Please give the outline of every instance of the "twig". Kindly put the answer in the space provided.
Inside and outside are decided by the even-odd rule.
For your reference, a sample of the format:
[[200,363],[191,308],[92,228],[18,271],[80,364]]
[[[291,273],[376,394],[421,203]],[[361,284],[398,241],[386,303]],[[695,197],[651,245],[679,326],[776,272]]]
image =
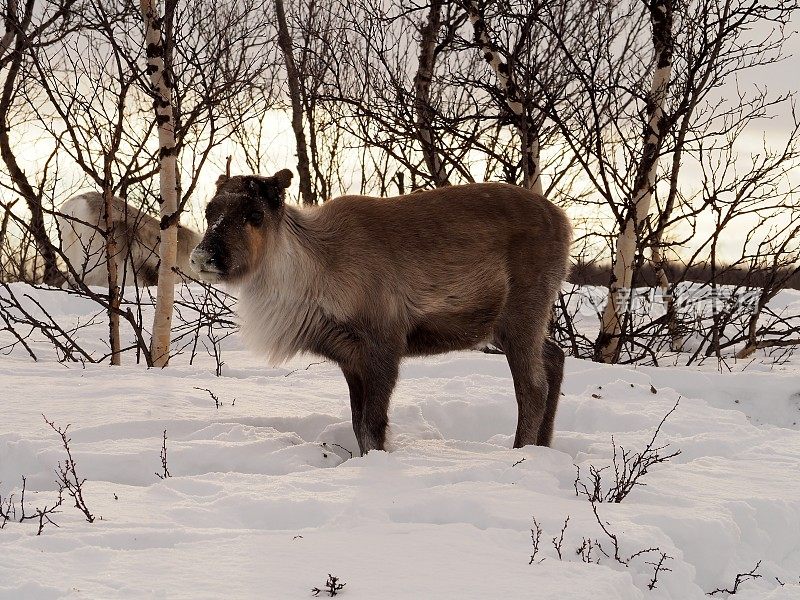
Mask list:
[[324,591],[331,597],[336,596],[342,589],[347,583],[338,583],[340,579],[329,574],[328,579],[325,584],[325,590],[315,587],[311,590],[315,597]]
[[753,579],[757,579],[763,576],[755,572],[760,568],[761,560],[759,560],[750,572],[737,574],[735,578],[734,584],[732,589],[718,588],[707,594],[712,596],[719,593],[726,593],[730,595],[736,594],[740,585],[746,581]]
[[161,452],[160,454],[162,466],[162,473],[155,473],[155,475],[161,479],[165,479],[171,477],[171,473],[169,472],[167,460],[167,449],[166,445],[167,437],[167,430],[165,429],[163,433],[163,438]]
[[216,410],[217,408],[218,410],[221,405],[222,407],[222,403],[219,399],[217,395],[213,393],[210,389],[199,387],[194,387],[193,389],[204,391],[208,392],[211,397],[215,403]]
[[311,366],[319,365],[328,362],[327,360],[322,360],[324,361],[313,362],[301,369],[302,368],[293,369],[295,370],[290,371],[284,375],[284,377],[288,377],[292,374],[299,371],[304,371],[309,370]]
[[[36,507],[35,512],[31,514],[26,513],[25,504],[26,477],[22,475],[22,489],[20,501],[20,517],[17,522],[22,523],[27,520],[38,520],[37,536],[41,535],[46,523],[59,527],[49,516],[61,512],[57,509],[62,505],[64,498],[63,496],[64,486],[59,483],[58,492],[58,499],[50,506],[45,505],[43,508]],[[0,529],[3,529],[8,521],[12,520],[16,520],[17,513],[12,494],[5,502],[0,498]]]
[[529,565],[533,563],[539,550],[539,545],[542,533],[542,530],[535,517],[532,517],[534,526],[531,530],[531,536],[533,551],[529,561]]
[[651,562],[645,563],[654,566],[654,573],[652,578],[648,585],[648,589],[652,590],[656,588],[659,573],[663,571],[671,571],[671,569],[663,566],[665,561],[671,559],[667,554],[662,552],[659,560],[657,563]]
[[562,548],[565,532],[567,528],[570,517],[568,515],[565,520],[560,533],[560,537],[552,539],[553,544],[558,556],[559,560],[562,560]]

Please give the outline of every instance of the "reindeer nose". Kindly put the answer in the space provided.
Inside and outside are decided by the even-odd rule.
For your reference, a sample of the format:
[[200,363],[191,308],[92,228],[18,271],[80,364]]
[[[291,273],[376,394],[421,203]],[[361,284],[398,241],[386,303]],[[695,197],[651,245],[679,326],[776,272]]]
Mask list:
[[197,273],[208,272],[221,272],[214,262],[212,255],[207,251],[199,246],[192,251],[190,258],[190,265]]

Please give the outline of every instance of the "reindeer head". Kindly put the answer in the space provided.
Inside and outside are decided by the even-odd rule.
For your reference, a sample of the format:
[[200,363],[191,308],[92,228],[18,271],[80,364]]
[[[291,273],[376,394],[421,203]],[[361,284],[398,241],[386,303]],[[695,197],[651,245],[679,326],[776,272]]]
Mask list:
[[223,175],[218,179],[216,193],[206,208],[207,229],[200,243],[191,254],[191,266],[200,275],[201,279],[211,282],[237,282],[248,276],[259,262],[267,244],[276,235],[283,219],[285,190],[291,184],[292,172],[284,168],[272,177],[252,176],[233,176]]

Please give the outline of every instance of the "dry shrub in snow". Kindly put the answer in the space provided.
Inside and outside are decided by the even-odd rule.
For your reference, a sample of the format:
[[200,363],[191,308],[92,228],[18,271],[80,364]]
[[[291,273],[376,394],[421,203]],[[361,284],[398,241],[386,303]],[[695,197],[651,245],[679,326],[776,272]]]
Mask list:
[[72,455],[70,444],[71,439],[67,437],[67,432],[69,425],[62,429],[42,415],[46,423],[60,436],[63,447],[67,455],[67,459],[63,463],[59,461],[56,473],[58,477],[57,482],[62,490],[66,490],[69,495],[73,498],[76,508],[82,512],[89,523],[94,522],[95,518],[88,508],[83,497],[83,485],[86,480],[79,477],[76,471],[76,463]]
[[[577,467],[577,474],[574,484],[576,496],[584,495],[592,502],[602,502],[619,503],[627,497],[637,485],[646,485],[640,480],[652,466],[666,462],[680,454],[680,450],[671,451],[668,444],[656,445],[656,440],[664,424],[669,417],[677,409],[680,402],[680,397],[673,407],[662,419],[656,428],[651,439],[643,450],[630,452],[621,446],[618,447],[612,435],[612,444],[613,452],[612,465],[598,468],[593,465],[589,466],[589,483],[584,482],[581,476],[580,467]],[[602,485],[602,472],[613,467],[614,477],[614,482],[612,486],[603,492]]]
[[[590,498],[591,507],[596,521],[602,531],[605,535],[605,539],[600,540],[591,536],[581,536],[581,542],[574,552],[582,562],[589,564],[598,564],[607,559],[611,560],[627,568],[631,566],[636,559],[640,559],[641,564],[654,568],[648,584],[648,589],[656,589],[660,574],[671,571],[666,562],[675,559],[657,546],[640,549],[630,554],[623,552],[621,547],[622,543],[617,533],[613,531],[610,523],[602,520],[598,512],[598,502]],[[539,545],[543,531],[538,521],[533,517],[534,528],[531,529],[532,553],[528,564],[544,562],[545,558],[535,560],[540,550]],[[565,534],[571,517],[567,516],[558,536],[553,536],[552,541],[557,557],[560,561],[565,559],[562,550]],[[644,560],[652,556],[653,560]]]
[[[20,523],[30,520],[38,521],[38,525],[37,536],[42,534],[45,524],[51,524],[57,527],[59,526],[51,519],[52,515],[60,512],[59,509],[63,502],[63,487],[59,485],[58,496],[55,502],[49,506],[40,507],[36,507],[32,513],[26,511],[25,497],[26,491],[26,477],[22,476],[22,486],[19,506],[15,503],[13,492],[8,498],[4,499],[0,495],[0,529],[3,529],[9,521],[16,521]],[[17,520],[18,509],[19,507],[19,517]]]
[[15,502],[13,493],[7,498],[0,497],[0,530],[10,521],[16,521],[22,523],[28,520],[38,521],[37,536],[41,534],[46,524],[58,525],[51,519],[52,515],[60,512],[60,508],[63,503],[65,490],[74,501],[74,505],[84,516],[87,522],[92,523],[95,519],[85,502],[83,495],[83,486],[87,479],[79,477],[76,470],[76,464],[70,446],[71,439],[67,435],[69,425],[62,429],[42,415],[46,423],[60,436],[62,445],[67,455],[66,461],[60,462],[55,470],[57,477],[57,498],[52,504],[41,507],[36,507],[32,513],[26,509],[26,492],[27,480],[23,475],[19,504]]
[[336,596],[342,590],[346,583],[339,583],[339,578],[329,574],[323,590],[317,587],[312,588],[312,593],[316,596],[323,592],[327,593],[329,597]]

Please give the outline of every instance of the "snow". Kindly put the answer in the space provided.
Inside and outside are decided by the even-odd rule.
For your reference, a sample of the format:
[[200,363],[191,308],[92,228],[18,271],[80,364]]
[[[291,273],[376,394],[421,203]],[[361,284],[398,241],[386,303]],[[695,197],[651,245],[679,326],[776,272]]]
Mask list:
[[[84,497],[98,520],[88,524],[68,497],[39,537],[34,521],[8,522],[0,533],[0,599],[101,598],[306,598],[332,574],[346,583],[339,597],[353,600],[383,598],[701,599],[716,588],[731,588],[737,573],[747,573],[760,561],[759,578],[741,583],[737,599],[800,598],[800,376],[788,366],[777,372],[757,363],[735,373],[677,367],[635,368],[568,360],[553,448],[510,449],[517,413],[509,371],[503,357],[470,352],[406,361],[391,409],[390,451],[349,458],[357,446],[350,426],[347,387],[336,365],[304,355],[281,367],[271,367],[244,351],[237,334],[224,341],[222,377],[216,377],[214,360],[200,354],[191,366],[185,353],[164,370],[145,369],[126,356],[123,366],[55,362],[42,339],[32,344],[41,361],[35,363],[19,348],[0,358],[0,392],[4,409],[0,429],[0,496],[18,499],[24,475],[28,511],[56,498],[55,467],[66,457],[58,439],[41,415],[68,429],[79,475],[86,478]],[[648,589],[657,552],[634,558],[626,566],[599,554],[599,564],[585,564],[576,552],[585,537],[598,540],[606,551],[613,548],[585,497],[575,494],[576,468],[612,464],[612,435],[618,448],[643,449],[664,415],[680,400],[678,408],[663,426],[658,441],[682,452],[667,463],[655,465],[622,504],[596,504],[601,520],[618,537],[623,557],[656,546],[670,557],[653,590]],[[87,322],[97,307],[74,297],[15,286],[37,298],[63,323]],[[80,333],[88,349],[102,353],[105,336],[102,319]],[[536,560],[530,565],[532,516],[543,530]],[[160,479],[162,436],[166,429],[169,478]],[[560,561],[552,541],[569,515]]]

